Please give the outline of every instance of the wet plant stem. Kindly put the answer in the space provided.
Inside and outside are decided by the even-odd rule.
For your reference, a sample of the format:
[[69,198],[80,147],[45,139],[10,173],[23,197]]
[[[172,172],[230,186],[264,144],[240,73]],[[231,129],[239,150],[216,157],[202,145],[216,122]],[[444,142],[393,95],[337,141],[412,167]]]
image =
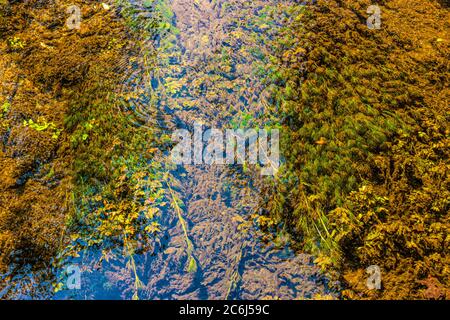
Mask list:
[[180,206],[178,205],[177,198],[171,186],[168,178],[165,179],[172,201],[173,207],[175,211],[176,212],[184,233],[186,245],[187,245],[188,263],[188,272],[195,272],[197,268],[196,262],[194,257],[193,256],[192,251],[193,253],[193,247],[192,243],[189,238],[187,229],[186,222],[182,216]]

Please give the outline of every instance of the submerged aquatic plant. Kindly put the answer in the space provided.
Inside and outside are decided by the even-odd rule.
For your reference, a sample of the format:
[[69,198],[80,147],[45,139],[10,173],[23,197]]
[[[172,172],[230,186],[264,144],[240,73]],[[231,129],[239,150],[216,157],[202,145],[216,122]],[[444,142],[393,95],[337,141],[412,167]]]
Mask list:
[[[432,1],[419,1],[397,2],[397,13],[385,31],[369,32],[364,24],[360,24],[354,13],[366,10],[362,4],[354,1],[339,1],[339,5],[325,1],[318,1],[317,5],[308,7],[298,21],[285,30],[286,36],[277,43],[279,61],[284,61],[285,68],[279,71],[281,79],[288,79],[289,86],[279,88],[275,95],[283,115],[284,139],[286,163],[268,203],[272,216],[289,224],[291,232],[311,250],[319,255],[317,262],[328,270],[338,271],[350,290],[344,290],[344,296],[350,298],[427,298],[423,280],[428,276],[438,289],[440,298],[448,297],[448,279],[445,266],[448,260],[447,239],[444,229],[448,228],[448,172],[449,168],[448,155],[448,104],[445,100],[445,89],[435,81],[436,77],[448,78],[448,68],[444,52],[448,52],[448,47],[429,48],[429,53],[409,52],[404,54],[402,43],[418,43],[430,42],[443,31],[442,24],[417,13],[430,5],[436,15],[448,16],[443,7],[431,5]],[[370,291],[364,284],[365,267],[376,263],[383,271],[383,290]],[[414,36],[399,29],[406,22],[410,26],[423,22],[425,29]],[[328,9],[335,4],[339,11],[339,18]],[[382,9],[385,13],[390,10],[387,4]],[[423,54],[423,61],[416,60]]]
[[9,47],[13,50],[17,51],[25,48],[25,42],[18,37],[9,38],[7,42]]
[[0,108],[0,118],[1,118],[5,117],[11,106],[11,105],[9,102],[5,102]]
[[189,238],[186,222],[182,215],[182,209],[181,209],[184,205],[182,201],[176,194],[173,189],[172,184],[174,183],[174,179],[169,178],[170,173],[168,171],[165,175],[165,181],[170,194],[171,202],[171,206],[177,215],[179,221],[181,225],[183,231],[186,244],[186,249],[188,261],[187,264],[187,271],[193,273],[197,271],[197,262],[194,256],[194,247],[191,240]]
[[62,129],[58,129],[54,123],[52,122],[48,122],[44,120],[42,121],[35,122],[31,119],[23,121],[23,125],[31,128],[38,131],[44,131],[48,129],[52,134],[52,138],[54,139],[58,139],[62,131]]

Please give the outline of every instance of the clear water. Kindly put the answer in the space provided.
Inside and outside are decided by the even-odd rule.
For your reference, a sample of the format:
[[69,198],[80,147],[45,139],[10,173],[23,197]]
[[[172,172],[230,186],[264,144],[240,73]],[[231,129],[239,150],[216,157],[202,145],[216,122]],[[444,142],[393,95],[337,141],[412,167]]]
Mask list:
[[[252,217],[260,211],[263,200],[262,187],[269,182],[255,171],[244,171],[240,165],[179,165],[170,172],[179,184],[172,189],[184,203],[181,214],[186,223],[188,237],[193,247],[191,255],[196,261],[196,272],[188,272],[189,257],[185,235],[177,211],[167,208],[161,215],[161,239],[150,252],[135,254],[132,259],[120,250],[109,259],[101,259],[101,248],[87,250],[66,263],[80,265],[82,284],[80,290],[62,290],[50,297],[54,299],[130,299],[134,296],[143,299],[289,299],[312,298],[317,294],[333,294],[327,285],[327,281],[309,255],[293,250],[287,234],[280,232],[275,241],[267,241],[267,235],[258,228]],[[120,91],[131,96],[126,102],[127,110],[133,112],[136,124],[143,130],[158,126],[169,133],[180,128],[192,130],[194,123],[201,123],[206,128],[263,128],[277,123],[277,107],[271,99],[272,93],[280,83],[275,82],[273,75],[276,71],[267,67],[275,48],[275,40],[283,36],[282,31],[289,26],[291,6],[302,6],[291,1],[285,2],[270,0],[244,1],[172,0],[161,2],[172,13],[169,22],[175,28],[143,43],[149,47],[140,49],[143,55],[147,50],[152,52],[152,60],[136,59]],[[152,7],[141,1],[131,1],[136,17],[144,20],[152,17]],[[168,159],[157,159],[162,162]]]

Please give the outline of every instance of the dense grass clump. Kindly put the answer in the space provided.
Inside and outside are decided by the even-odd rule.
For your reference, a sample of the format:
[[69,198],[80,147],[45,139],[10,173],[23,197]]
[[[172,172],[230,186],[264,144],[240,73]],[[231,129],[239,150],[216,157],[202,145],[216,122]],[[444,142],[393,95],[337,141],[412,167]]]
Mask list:
[[[286,164],[269,204],[274,217],[286,222],[307,247],[319,253],[318,263],[329,270],[337,270],[348,289],[343,292],[345,298],[449,298],[449,182],[449,149],[448,60],[449,48],[445,33],[448,29],[449,7],[436,1],[379,1],[382,12],[382,29],[370,30],[366,25],[367,9],[371,1],[319,1],[304,12],[296,27],[298,31],[294,36],[286,29],[286,38],[296,38],[279,53],[287,67],[282,71],[284,77],[290,79],[277,96],[284,117],[285,139],[283,144]],[[365,269],[371,265],[379,265],[382,273],[382,290],[367,290]]]

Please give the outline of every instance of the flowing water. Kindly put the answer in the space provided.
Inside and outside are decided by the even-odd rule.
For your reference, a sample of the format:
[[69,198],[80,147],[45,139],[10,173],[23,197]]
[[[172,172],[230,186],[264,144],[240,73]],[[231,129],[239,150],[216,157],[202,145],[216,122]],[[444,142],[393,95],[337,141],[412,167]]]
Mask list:
[[[188,165],[175,166],[170,170],[171,180],[165,187],[165,193],[178,197],[183,205],[167,208],[161,215],[161,239],[156,250],[134,254],[132,259],[126,256],[98,260],[102,250],[90,250],[69,262],[82,266],[82,285],[80,290],[63,290],[54,295],[56,299],[191,299],[288,299],[311,298],[317,295],[334,294],[327,286],[328,281],[313,263],[312,256],[293,250],[288,236],[282,229],[274,240],[258,227],[257,220],[264,200],[261,189],[274,178],[261,176],[258,170],[244,170],[241,165]],[[301,4],[271,0],[244,1],[171,0],[162,2],[131,1],[136,19],[151,19],[156,7],[166,20],[167,30],[144,43],[151,55],[132,68],[120,92],[128,96],[127,108],[133,112],[135,121],[146,131],[157,125],[168,133],[178,129],[192,130],[195,124],[208,128],[254,128],[277,127],[277,105],[271,98],[279,83],[274,69],[269,66],[274,54],[276,40],[282,36],[281,31],[289,25],[292,8],[297,7],[301,11]]]

